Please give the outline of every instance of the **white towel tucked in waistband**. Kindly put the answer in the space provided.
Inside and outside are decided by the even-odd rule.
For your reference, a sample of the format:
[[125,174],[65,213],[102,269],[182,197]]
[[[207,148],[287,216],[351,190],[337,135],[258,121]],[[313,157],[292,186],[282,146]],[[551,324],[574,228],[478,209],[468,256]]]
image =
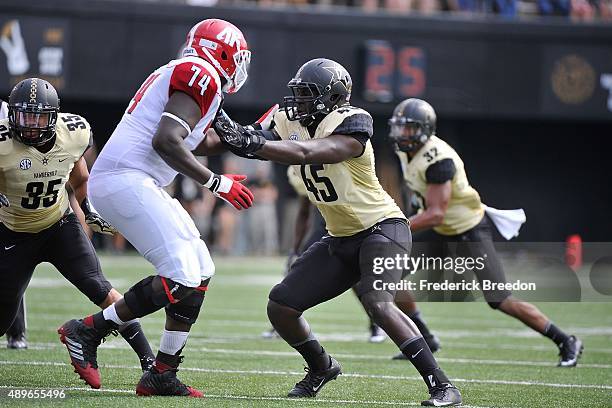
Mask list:
[[507,210],[500,210],[485,205],[485,211],[495,225],[502,236],[507,240],[509,240],[519,235],[519,232],[522,224],[526,222],[526,216],[523,209]]

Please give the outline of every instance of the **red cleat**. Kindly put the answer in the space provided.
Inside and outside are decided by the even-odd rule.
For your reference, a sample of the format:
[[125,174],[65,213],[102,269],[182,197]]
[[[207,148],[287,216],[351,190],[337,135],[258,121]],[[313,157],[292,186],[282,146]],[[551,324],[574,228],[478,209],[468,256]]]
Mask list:
[[67,322],[59,328],[57,332],[60,336],[60,340],[66,347],[70,356],[71,364],[74,368],[76,373],[90,386],[95,389],[101,388],[101,380],[97,362],[97,348],[100,344],[103,337],[97,330],[84,324],[81,320],[74,319]]

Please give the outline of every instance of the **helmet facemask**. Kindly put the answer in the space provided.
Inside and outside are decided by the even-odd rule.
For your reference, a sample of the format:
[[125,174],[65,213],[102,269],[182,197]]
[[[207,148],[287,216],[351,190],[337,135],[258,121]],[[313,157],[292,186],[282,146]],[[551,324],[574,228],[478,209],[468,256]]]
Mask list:
[[390,131],[389,136],[391,140],[397,147],[401,151],[410,153],[418,150],[424,144],[425,144],[431,135],[431,133],[428,128],[421,123],[416,121],[413,121],[404,117],[392,117],[389,121]]
[[12,137],[24,144],[30,146],[42,146],[51,140],[55,135],[58,112],[58,108],[47,106],[41,104],[21,103],[17,103],[9,106],[9,127]]
[[233,56],[235,67],[234,73],[231,76],[228,81],[228,84],[226,84],[227,90],[223,89],[228,93],[236,93],[243,86],[246,81],[248,77],[248,71],[250,66],[251,56],[251,52],[248,50],[243,50],[236,52]]
[[293,80],[288,83],[293,95],[284,97],[284,106],[287,117],[290,121],[294,121],[298,120],[304,126],[310,126],[338,107],[349,102],[342,100],[342,95],[329,93],[331,89],[320,89],[320,85],[313,83],[300,82]]

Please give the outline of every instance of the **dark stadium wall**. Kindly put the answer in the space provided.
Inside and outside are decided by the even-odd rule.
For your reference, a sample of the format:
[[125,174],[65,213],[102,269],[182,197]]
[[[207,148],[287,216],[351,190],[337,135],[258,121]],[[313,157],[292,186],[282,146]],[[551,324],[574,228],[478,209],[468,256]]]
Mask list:
[[497,208],[525,208],[528,219],[520,240],[561,241],[570,233],[580,233],[586,241],[609,241],[612,229],[608,208],[611,196],[608,152],[612,146],[612,104],[609,100],[612,78],[612,26],[538,21],[525,22],[486,20],[471,21],[444,17],[422,18],[361,14],[357,11],[321,14],[308,11],[263,11],[259,9],[201,8],[166,4],[65,0],[3,0],[0,4],[0,27],[6,32],[16,32],[18,21],[29,59],[28,70],[10,72],[0,53],[0,94],[6,96],[13,84],[25,76],[43,76],[59,88],[63,110],[83,114],[92,124],[99,144],[103,144],[120,118],[126,104],[149,73],[175,55],[192,23],[210,17],[225,18],[242,27],[254,53],[249,82],[239,94],[227,98],[227,108],[237,119],[247,123],[286,93],[286,83],[300,65],[311,57],[326,56],[337,60],[350,69],[354,80],[353,103],[374,113],[376,126],[375,145],[382,183],[391,190],[397,190],[394,159],[385,143],[386,121],[396,103],[407,95],[427,99],[436,108],[439,118],[439,135],[449,141],[463,157],[472,184],[479,190],[485,203]]

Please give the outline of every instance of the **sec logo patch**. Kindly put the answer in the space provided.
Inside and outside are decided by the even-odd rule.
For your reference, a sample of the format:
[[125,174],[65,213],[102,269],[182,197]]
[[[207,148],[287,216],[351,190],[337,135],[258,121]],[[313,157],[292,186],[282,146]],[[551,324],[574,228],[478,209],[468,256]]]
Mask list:
[[31,168],[32,162],[29,158],[25,158],[21,160],[19,166],[21,170],[27,170]]

